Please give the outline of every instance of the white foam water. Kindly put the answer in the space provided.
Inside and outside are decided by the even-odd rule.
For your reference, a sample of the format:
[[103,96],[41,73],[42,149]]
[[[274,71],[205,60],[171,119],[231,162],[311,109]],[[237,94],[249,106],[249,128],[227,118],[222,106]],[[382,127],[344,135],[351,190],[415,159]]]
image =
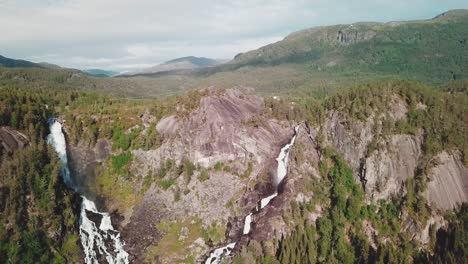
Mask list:
[[213,251],[205,262],[205,264],[219,264],[221,261],[223,256],[229,255],[232,251],[234,248],[236,244],[236,242],[234,242],[222,247],[217,249]]
[[250,233],[251,226],[252,220],[252,213],[251,213],[245,217],[243,232],[244,235],[248,234],[249,233]]
[[[275,191],[273,194],[266,197],[260,200],[260,207],[256,206],[254,213],[258,212],[269,204],[278,194],[278,186],[284,179],[287,175],[287,169],[290,149],[294,144],[297,135],[299,131],[299,126],[295,126],[295,133],[289,143],[284,146],[281,150],[277,159],[278,164],[276,177],[272,180],[275,186]],[[236,243],[237,242],[232,243],[227,245],[227,246],[216,249],[212,252],[204,264],[219,264],[224,257],[230,255]],[[243,231],[243,235],[248,235],[251,230],[252,219],[253,213],[251,212],[245,217],[244,222]]]
[[[113,228],[110,215],[107,213],[99,212],[96,207],[95,203],[82,195],[82,200],[79,224],[80,224],[80,238],[85,254],[85,263],[92,264],[99,263],[100,259],[99,256],[103,256],[108,264],[129,264],[128,253],[123,249],[124,243],[120,237],[120,233]],[[77,191],[76,186],[71,178],[68,163],[66,147],[66,140],[62,130],[62,125],[55,119],[50,119],[50,133],[47,138],[47,143],[53,146],[59,157],[61,164],[61,175],[66,185],[71,188]],[[99,226],[88,217],[88,212],[101,220]]]

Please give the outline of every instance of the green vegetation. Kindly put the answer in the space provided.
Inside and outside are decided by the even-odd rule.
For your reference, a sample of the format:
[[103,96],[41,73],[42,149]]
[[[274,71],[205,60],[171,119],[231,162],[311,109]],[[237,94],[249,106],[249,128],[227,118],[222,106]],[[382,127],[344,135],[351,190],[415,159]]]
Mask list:
[[198,178],[200,182],[203,182],[209,179],[209,174],[207,170],[206,169],[202,169]]
[[208,245],[216,245],[223,241],[225,237],[225,229],[224,227],[213,224],[213,225],[207,228],[202,229],[202,235],[205,241]]
[[175,182],[175,179],[171,178],[172,179],[161,179],[157,180],[157,184],[163,189],[166,190],[172,186]]
[[79,208],[76,207],[79,198],[65,187],[59,175],[60,165],[53,149],[46,144],[45,137],[48,133],[48,118],[54,114],[46,105],[54,101],[56,97],[47,92],[39,92],[33,93],[29,91],[12,89],[0,89],[0,126],[9,126],[22,132],[29,138],[29,144],[23,149],[18,149],[10,153],[4,152],[0,145],[1,164],[0,164],[0,262],[11,263],[62,263],[78,261],[79,256],[79,247],[76,239]]
[[460,210],[450,217],[453,219],[446,230],[440,230],[437,234],[437,238],[434,252],[434,256],[426,256],[426,259],[430,260],[434,263],[446,263],[450,264],[461,263],[468,263],[468,205],[466,203],[461,206]]
[[123,175],[124,174],[129,174],[128,168],[127,167],[131,164],[132,156],[130,152],[124,152],[116,156],[112,156],[112,165],[113,171],[117,174]]
[[214,170],[217,171],[221,171],[223,169],[224,165],[222,162],[216,162],[214,166]]
[[196,167],[189,159],[185,159],[182,166],[183,166],[184,172],[184,176],[186,184],[189,184],[192,176],[193,176],[194,172],[194,171],[196,168]]
[[188,218],[183,221],[167,222],[161,222],[156,224],[157,229],[164,233],[163,237],[156,246],[153,246],[147,249],[145,256],[145,261],[152,263],[158,258],[161,262],[180,263],[196,263],[191,261],[198,256],[191,256],[189,251],[187,250],[192,243],[198,238],[202,236],[202,226],[200,218]]

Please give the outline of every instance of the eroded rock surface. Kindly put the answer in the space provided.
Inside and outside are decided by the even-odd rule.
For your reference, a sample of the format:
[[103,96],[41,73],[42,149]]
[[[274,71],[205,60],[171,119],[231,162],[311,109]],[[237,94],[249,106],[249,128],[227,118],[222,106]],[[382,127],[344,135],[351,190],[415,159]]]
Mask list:
[[363,170],[363,185],[366,192],[376,201],[380,199],[387,199],[404,193],[403,183],[408,179],[414,176],[418,163],[421,152],[422,135],[391,135],[385,140],[386,144],[384,148],[374,151],[365,161],[365,166]]
[[111,153],[111,141],[104,139],[99,139],[95,145],[91,148],[86,146],[78,145],[73,146],[73,145],[68,146],[68,151],[70,166],[71,171],[73,178],[81,192],[93,196],[94,194],[93,190],[94,186],[89,185],[95,183],[96,171],[97,167],[108,158]]
[[[237,90],[226,90],[225,92],[213,91],[201,99],[199,107],[187,116],[181,117],[174,115],[163,118],[157,125],[158,131],[164,135],[164,141],[158,149],[146,151],[140,149],[132,152],[134,158],[132,169],[136,176],[158,171],[168,158],[179,164],[188,160],[200,167],[191,177],[189,182],[183,177],[178,177],[175,184],[164,191],[154,183],[146,192],[140,203],[135,206],[129,222],[125,225],[123,233],[128,244],[128,250],[137,262],[142,261],[148,246],[156,244],[158,239],[164,236],[154,225],[159,222],[175,222],[187,219],[200,219],[203,227],[218,226],[225,229],[229,239],[237,238],[241,235],[243,218],[256,204],[260,197],[269,191],[270,174],[276,173],[276,158],[282,146],[292,137],[294,130],[292,125],[272,119],[260,118],[264,106],[262,98],[252,95],[247,95]],[[209,171],[209,179],[200,180],[200,174],[203,169]],[[223,170],[213,170],[215,164],[223,164]],[[162,263],[176,259],[161,259]],[[204,245],[204,250],[208,251],[208,245]]]
[[428,175],[430,180],[427,187],[426,196],[429,202],[434,204],[439,208],[443,210],[451,209],[455,208],[463,202],[468,202],[468,170],[464,166],[461,160],[459,152],[449,153],[444,151],[437,156],[438,165],[433,168]]
[[29,140],[27,136],[20,132],[16,130],[9,127],[3,126],[4,127],[0,127],[0,154],[4,151],[8,153],[10,153],[18,149],[21,149],[25,147],[29,142]]

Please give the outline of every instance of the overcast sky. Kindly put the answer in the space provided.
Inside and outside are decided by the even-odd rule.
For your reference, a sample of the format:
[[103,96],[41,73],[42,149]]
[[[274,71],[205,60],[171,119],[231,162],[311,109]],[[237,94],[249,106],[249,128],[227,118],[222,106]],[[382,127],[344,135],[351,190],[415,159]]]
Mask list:
[[430,18],[449,9],[468,8],[468,0],[249,0],[174,0],[170,1],[154,0],[0,0],[0,55],[40,62],[44,61],[78,69],[97,68],[121,71],[130,70],[152,66],[170,59],[189,55],[228,59],[240,52],[244,52],[279,40],[292,32],[313,26],[362,21],[386,21]]

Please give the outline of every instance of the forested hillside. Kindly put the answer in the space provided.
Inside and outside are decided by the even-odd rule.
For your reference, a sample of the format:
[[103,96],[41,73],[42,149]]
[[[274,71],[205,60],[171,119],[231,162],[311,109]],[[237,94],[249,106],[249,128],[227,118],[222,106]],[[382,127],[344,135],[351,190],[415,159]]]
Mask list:
[[0,127],[3,131],[0,135],[0,141],[13,145],[10,140],[12,135],[21,135],[26,138],[24,147],[7,149],[0,145],[1,162],[0,169],[0,255],[1,263],[69,263],[79,261],[81,257],[81,251],[78,245],[78,206],[79,197],[65,187],[59,175],[60,165],[55,153],[45,141],[49,131],[48,119],[54,115],[53,105],[62,100],[66,100],[71,94],[64,91],[59,94],[45,91],[0,88]]
[[[174,88],[183,87],[195,88],[210,85],[225,87],[240,85],[255,87],[259,94],[304,94],[320,97],[332,94],[339,89],[379,80],[415,80],[429,85],[438,86],[452,80],[467,78],[468,58],[468,49],[466,36],[468,35],[468,10],[452,10],[435,18],[426,20],[382,23],[356,23],[344,25],[324,26],[307,29],[293,33],[278,42],[244,53],[239,54],[231,61],[225,64],[205,69],[186,71],[178,71],[144,75],[169,84]],[[182,79],[176,82],[177,76]]]

